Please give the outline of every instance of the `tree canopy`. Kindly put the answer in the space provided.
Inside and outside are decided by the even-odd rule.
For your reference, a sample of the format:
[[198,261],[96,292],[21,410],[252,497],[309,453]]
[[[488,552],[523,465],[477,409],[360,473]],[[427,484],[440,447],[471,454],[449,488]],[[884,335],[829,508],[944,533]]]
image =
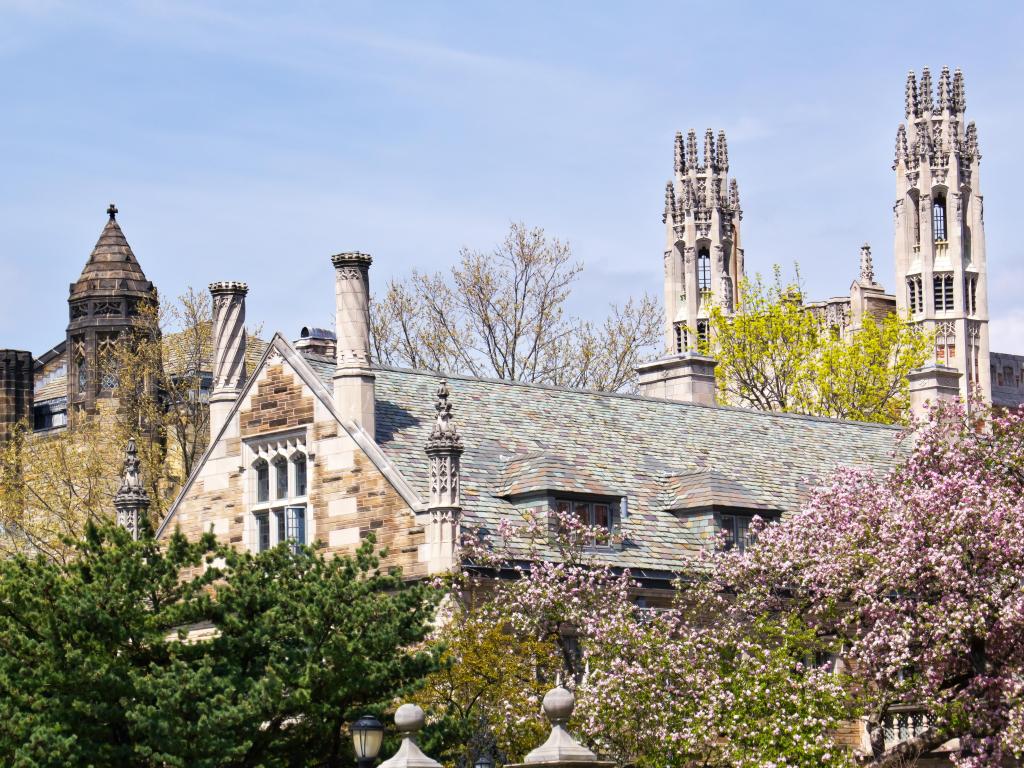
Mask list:
[[575,261],[569,244],[548,236],[544,230],[513,222],[505,239],[489,253],[464,248],[450,275],[414,273],[406,280],[390,282],[383,296],[376,297],[371,306],[374,352],[378,363],[504,379],[610,391],[628,389],[635,385],[635,368],[660,340],[661,312],[659,303],[650,296],[627,300],[624,305],[610,304],[608,316],[598,322],[567,317],[566,306],[572,287],[582,272],[582,263]]
[[281,547],[256,555],[217,546],[210,535],[192,544],[177,534],[159,545],[150,536],[136,543],[121,529],[91,525],[67,562],[20,556],[0,562],[0,763],[17,768],[53,766],[349,766],[354,759],[344,726],[366,712],[380,714],[436,667],[434,656],[424,644],[435,602],[428,588],[379,570],[371,537],[353,557],[326,558],[309,550]]
[[738,309],[731,316],[715,305],[710,314],[710,338],[704,350],[717,359],[716,377],[722,402],[752,408],[894,424],[905,423],[909,416],[909,372],[925,363],[932,345],[930,335],[893,313],[880,319],[866,313],[859,328],[839,330],[827,327],[819,316],[801,303],[802,292],[798,280],[784,284],[778,266],[770,283],[758,275],[740,285]]

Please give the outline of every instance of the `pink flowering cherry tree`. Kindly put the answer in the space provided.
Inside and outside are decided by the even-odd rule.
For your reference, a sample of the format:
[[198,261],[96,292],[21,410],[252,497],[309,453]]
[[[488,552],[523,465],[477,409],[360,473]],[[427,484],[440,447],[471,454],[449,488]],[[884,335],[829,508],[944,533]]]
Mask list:
[[[870,748],[860,761],[875,768],[905,765],[918,755],[946,745],[959,768],[1003,765],[1007,757],[1024,755],[1024,411],[989,414],[975,404],[970,417],[962,405],[943,405],[906,437],[904,460],[884,479],[851,469],[839,472],[813,496],[803,513],[760,531],[757,544],[743,555],[725,552],[712,560],[716,588],[736,594],[732,610],[753,622],[771,614],[792,616],[818,636],[832,639],[847,666],[870,737]],[[888,744],[884,725],[894,707],[917,704],[925,717],[910,739]]]

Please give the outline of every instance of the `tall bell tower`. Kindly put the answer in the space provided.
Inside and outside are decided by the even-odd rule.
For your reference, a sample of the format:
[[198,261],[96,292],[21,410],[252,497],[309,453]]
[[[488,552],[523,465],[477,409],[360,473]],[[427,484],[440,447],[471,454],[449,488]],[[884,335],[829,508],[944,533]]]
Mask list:
[[895,233],[896,298],[898,310],[937,335],[932,363],[958,370],[961,398],[975,391],[987,402],[991,402],[986,262],[983,206],[979,168],[981,156],[974,122],[965,123],[966,100],[963,74],[958,68],[951,77],[948,67],[943,67],[935,91],[928,68],[923,68],[919,82],[911,70],[906,82],[906,123],[898,126],[893,168],[896,172]]
[[735,308],[739,283],[743,276],[743,252],[740,246],[740,223],[741,215],[737,180],[728,178],[729,162],[725,131],[719,131],[716,143],[712,129],[707,129],[704,139],[703,158],[698,157],[697,133],[691,129],[685,140],[680,132],[675,135],[674,177],[666,184],[664,222],[667,229],[664,253],[666,325],[665,330],[666,353],[681,353],[697,349],[698,343],[708,338],[710,310],[715,302],[730,314]]

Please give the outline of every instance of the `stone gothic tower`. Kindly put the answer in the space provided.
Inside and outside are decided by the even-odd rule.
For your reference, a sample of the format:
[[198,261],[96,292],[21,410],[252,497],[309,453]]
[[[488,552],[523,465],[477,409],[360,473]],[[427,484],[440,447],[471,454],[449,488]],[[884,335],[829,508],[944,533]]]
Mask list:
[[906,123],[897,128],[894,168],[896,173],[895,234],[896,295],[898,311],[937,334],[933,363],[955,369],[961,373],[959,384],[962,397],[975,390],[987,401],[991,402],[986,265],[983,208],[979,171],[980,155],[975,123],[965,123],[966,100],[963,75],[958,68],[951,77],[948,67],[943,67],[934,91],[931,73],[924,68],[919,82],[911,71],[906,83]]
[[69,287],[69,321],[66,334],[68,369],[68,414],[70,424],[83,413],[97,413],[99,400],[112,398],[117,381],[111,362],[114,346],[125,331],[147,325],[142,313],[145,306],[156,306],[157,290],[146,278],[116,219],[117,209],[112,203],[107,210],[108,220],[78,280]]
[[697,134],[691,128],[685,140],[680,132],[675,137],[674,178],[667,183],[663,221],[666,226],[665,263],[666,349],[667,353],[680,353],[696,349],[699,342],[707,338],[710,311],[713,301],[731,314],[737,301],[737,288],[743,275],[743,254],[739,238],[741,214],[737,182],[728,178],[728,150],[724,130],[718,133],[717,144],[711,128],[705,132],[703,158],[698,157]]

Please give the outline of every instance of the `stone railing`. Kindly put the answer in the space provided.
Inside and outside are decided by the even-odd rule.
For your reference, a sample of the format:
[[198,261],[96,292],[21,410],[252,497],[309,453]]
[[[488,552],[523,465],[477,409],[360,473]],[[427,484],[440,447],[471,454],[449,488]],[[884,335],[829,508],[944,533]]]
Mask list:
[[930,722],[926,712],[921,707],[910,705],[893,706],[883,718],[883,726],[886,750],[897,744],[920,734],[929,727]]

